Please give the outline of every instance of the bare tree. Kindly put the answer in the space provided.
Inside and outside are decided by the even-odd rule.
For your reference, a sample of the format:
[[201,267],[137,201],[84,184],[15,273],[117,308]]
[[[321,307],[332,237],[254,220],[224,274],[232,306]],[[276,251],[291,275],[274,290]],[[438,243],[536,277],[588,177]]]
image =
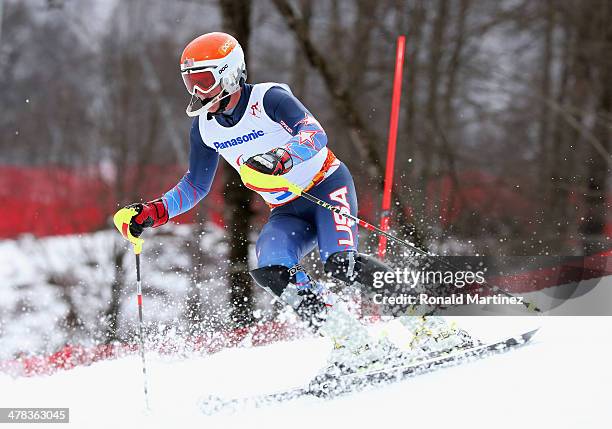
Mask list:
[[[541,91],[542,97],[547,99],[551,98],[552,92],[552,78],[553,46],[553,34],[555,27],[555,12],[552,0],[548,0],[543,6],[545,10],[544,14],[545,18],[544,35],[542,46],[542,64]],[[541,192],[546,196],[548,180],[547,176],[549,169],[549,156],[550,150],[549,146],[550,122],[551,116],[549,107],[545,103],[541,103],[540,108],[540,122],[538,132],[538,142],[540,149],[540,161],[542,166],[541,170],[540,187]]]
[[[274,4],[288,26],[293,32],[302,50],[310,63],[320,74],[337,110],[338,115],[348,127],[351,140],[358,153],[364,162],[364,166],[369,177],[373,179],[374,184],[381,186],[385,173],[384,165],[381,161],[377,143],[380,139],[371,128],[367,126],[358,108],[358,104],[347,88],[339,79],[340,75],[316,47],[311,38],[303,21],[296,13],[287,0],[273,0]],[[421,237],[415,225],[410,223],[406,216],[409,211],[403,200],[403,192],[396,188],[394,192],[395,201],[400,208],[400,225],[406,226],[417,246],[424,247]]]
[[[225,180],[225,214],[229,235],[230,253],[229,275],[231,291],[230,297],[233,308],[232,319],[238,326],[250,324],[253,320],[253,298],[252,281],[250,276],[248,263],[249,235],[252,227],[253,211],[251,207],[251,192],[243,185],[237,173],[232,168],[225,168],[223,172]],[[220,0],[224,27],[239,40],[248,62],[249,42],[251,27],[251,2],[247,0]]]
[[610,246],[604,236],[606,216],[609,212],[610,203],[607,199],[607,193],[612,155],[610,151],[612,147],[612,122],[608,119],[612,117],[612,61],[609,54],[612,48],[612,28],[610,24],[612,17],[612,4],[602,1],[590,8],[580,10],[581,28],[579,35],[582,48],[590,55],[589,62],[594,65],[598,82],[595,86],[595,112],[597,116],[605,119],[596,121],[592,132],[602,147],[591,145],[586,160],[587,164],[586,205],[586,216],[582,227],[585,254],[592,254],[607,250]]
[[[158,89],[153,92],[148,68],[140,57],[161,48],[143,36],[148,27],[147,19],[141,19],[147,3],[140,1],[118,3],[113,13],[113,31],[109,32],[102,42],[103,52],[100,58],[106,90],[100,97],[103,101],[106,120],[99,124],[99,131],[107,150],[111,155],[116,172],[113,192],[119,207],[135,201],[152,199],[159,195],[159,187],[152,191],[149,186],[155,180],[145,173],[146,169],[153,164],[157,153],[166,153],[167,142],[163,137],[160,118],[169,119],[160,109],[160,103],[143,103],[142,99],[145,94],[159,95]],[[112,341],[118,338],[118,316],[124,281],[124,262],[125,246],[115,246],[113,257],[115,264],[115,278],[111,286],[111,298],[105,315],[108,321],[106,336],[107,341]],[[147,191],[155,193],[147,195]]]
[[[306,104],[308,93],[306,89],[308,78],[308,66],[303,56],[296,52],[295,56],[293,72],[293,82],[292,89]],[[313,2],[310,0],[300,0],[300,5],[301,15],[305,26],[305,30],[309,35],[310,31],[310,25],[312,14],[312,6]]]

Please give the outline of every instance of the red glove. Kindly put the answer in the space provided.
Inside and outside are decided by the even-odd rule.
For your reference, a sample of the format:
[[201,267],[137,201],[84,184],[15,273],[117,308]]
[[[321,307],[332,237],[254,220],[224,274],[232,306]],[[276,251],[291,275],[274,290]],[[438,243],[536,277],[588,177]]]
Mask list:
[[271,175],[281,175],[286,173],[292,168],[293,164],[292,158],[288,151],[283,148],[275,148],[264,154],[260,154],[252,156],[246,161],[246,165],[260,172]]
[[168,213],[162,199],[158,199],[145,203],[137,203],[129,205],[128,208],[134,208],[138,213],[132,217],[129,227],[131,234],[136,237],[140,237],[145,227],[158,227],[168,222]]

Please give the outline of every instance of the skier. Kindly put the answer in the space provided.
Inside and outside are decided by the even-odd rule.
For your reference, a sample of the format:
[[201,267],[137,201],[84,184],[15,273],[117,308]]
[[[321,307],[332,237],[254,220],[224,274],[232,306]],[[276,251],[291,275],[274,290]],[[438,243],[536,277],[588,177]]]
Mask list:
[[[180,72],[191,99],[186,109],[187,116],[194,117],[191,127],[189,169],[176,186],[156,200],[130,205],[138,212],[130,221],[130,232],[138,238],[146,227],[158,227],[191,208],[209,193],[220,155],[238,172],[242,164],[267,175],[282,175],[319,198],[352,214],[357,215],[357,198],[352,177],[348,169],[327,146],[327,136],[319,122],[291,92],[287,85],[276,83],[248,84],[243,50],[236,39],[228,34],[214,32],[199,36],[187,45],[181,56]],[[272,189],[264,183],[248,183],[249,187],[257,191],[271,208],[270,216],[256,243],[257,267],[250,273],[256,283],[295,309],[297,315],[316,331],[332,339],[336,345],[330,361],[345,370],[361,367],[384,358],[393,349],[387,341],[375,341],[364,327],[323,283],[315,281],[300,264],[300,260],[317,246],[326,272],[336,279],[349,284],[372,284],[373,272],[390,268],[372,257],[358,252],[358,230],[354,222],[289,193]]]

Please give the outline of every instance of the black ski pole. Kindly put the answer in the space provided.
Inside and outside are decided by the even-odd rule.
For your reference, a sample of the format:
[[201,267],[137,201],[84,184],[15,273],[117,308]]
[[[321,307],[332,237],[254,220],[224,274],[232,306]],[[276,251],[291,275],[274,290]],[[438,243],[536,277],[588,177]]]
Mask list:
[[[299,195],[316,204],[338,214],[346,217],[354,221],[359,225],[369,230],[384,236],[391,240],[400,244],[421,255],[443,264],[453,270],[459,270],[454,265],[436,255],[434,255],[419,248],[414,244],[399,238],[353,215],[349,213],[342,212],[340,208],[332,205],[304,191],[302,191]],[[513,297],[513,295],[497,286],[487,282],[486,284],[494,291],[504,295],[507,297]],[[529,310],[537,312],[541,312],[541,309],[534,304],[529,302],[523,301],[523,305]]]
[[[298,196],[300,196],[324,208],[354,221],[359,225],[371,231],[384,236],[393,241],[402,245],[416,253],[441,263],[454,270],[459,269],[449,262],[442,259],[438,256],[432,254],[419,248],[414,244],[399,238],[349,213],[344,212],[338,207],[324,201],[306,192],[300,187],[292,183],[283,176],[275,176],[264,174],[253,169],[242,163],[240,170],[240,174],[243,181],[248,188],[258,191],[260,190],[275,191],[288,191]],[[515,296],[497,286],[487,283],[492,290],[508,297],[513,297]],[[542,310],[532,303],[523,300],[523,305],[529,310],[536,312],[541,312]]]
[[137,214],[135,209],[131,208],[121,208],[114,216],[114,221],[115,225],[120,232],[133,246],[136,262],[136,278],[137,296],[139,327],[139,348],[142,364],[145,407],[149,411],[148,388],[148,380],[146,368],[145,353],[144,331],[143,308],[140,256],[144,240],[134,236],[130,233],[129,224],[133,216]]
[[136,260],[137,286],[137,299],[138,307],[139,327],[140,357],[141,355],[144,389],[145,405],[148,410],[149,408],[147,375],[146,368],[145,355],[144,332],[143,309],[142,287],[141,276],[140,253],[136,253],[135,256]]

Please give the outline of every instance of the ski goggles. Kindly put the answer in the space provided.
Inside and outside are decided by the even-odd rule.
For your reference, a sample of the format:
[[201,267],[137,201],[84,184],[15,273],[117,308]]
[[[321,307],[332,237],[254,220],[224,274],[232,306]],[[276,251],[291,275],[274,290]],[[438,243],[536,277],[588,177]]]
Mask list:
[[182,78],[189,93],[193,95],[196,95],[195,91],[198,90],[200,92],[205,93],[209,92],[216,87],[219,82],[217,76],[213,73],[214,69],[201,69],[199,70],[188,70],[181,72]]

